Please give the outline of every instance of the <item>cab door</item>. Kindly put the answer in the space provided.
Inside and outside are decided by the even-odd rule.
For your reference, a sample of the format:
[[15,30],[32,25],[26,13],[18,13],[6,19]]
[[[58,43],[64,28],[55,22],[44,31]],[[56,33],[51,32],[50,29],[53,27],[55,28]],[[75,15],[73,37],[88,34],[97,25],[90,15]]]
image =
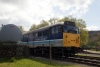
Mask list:
[[55,27],[50,27],[49,32],[49,38],[50,40],[55,39]]
[[55,27],[55,38],[58,39],[62,39],[63,37],[63,26],[61,25],[59,25]]

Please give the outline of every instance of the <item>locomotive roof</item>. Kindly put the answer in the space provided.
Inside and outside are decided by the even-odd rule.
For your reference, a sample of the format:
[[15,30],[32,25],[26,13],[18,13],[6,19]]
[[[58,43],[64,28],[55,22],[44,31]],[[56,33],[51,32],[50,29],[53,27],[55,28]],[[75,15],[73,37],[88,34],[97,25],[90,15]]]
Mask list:
[[28,34],[34,32],[45,30],[51,27],[59,25],[63,25],[63,22],[58,23],[53,25],[43,27],[30,31],[29,31],[23,34]]

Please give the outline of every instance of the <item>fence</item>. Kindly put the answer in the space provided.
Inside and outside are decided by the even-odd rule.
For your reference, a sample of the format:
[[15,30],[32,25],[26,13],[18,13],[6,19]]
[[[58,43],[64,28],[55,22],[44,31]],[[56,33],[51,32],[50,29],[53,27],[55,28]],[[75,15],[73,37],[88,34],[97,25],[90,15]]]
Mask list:
[[11,44],[6,44],[4,45],[0,44],[0,58],[4,58],[17,57],[28,57],[29,55],[29,49],[27,45],[23,45]]

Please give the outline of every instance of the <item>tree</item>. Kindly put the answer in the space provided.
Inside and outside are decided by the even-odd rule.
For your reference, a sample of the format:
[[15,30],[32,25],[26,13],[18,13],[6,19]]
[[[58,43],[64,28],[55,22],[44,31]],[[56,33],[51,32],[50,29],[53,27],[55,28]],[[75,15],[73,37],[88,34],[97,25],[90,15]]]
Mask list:
[[81,40],[81,45],[86,45],[88,42],[88,30],[86,29],[86,25],[84,20],[80,19],[79,18],[76,22],[76,26],[79,28]]
[[48,21],[49,24],[52,25],[58,23],[58,18],[50,18]]
[[33,24],[29,30],[31,31],[37,29],[37,25],[35,24]]
[[98,40],[100,40],[100,33],[96,34],[98,35]]
[[33,30],[43,27],[50,25],[49,24],[47,21],[43,20],[39,23],[41,24],[35,25],[37,24],[33,24],[30,29],[30,31]]
[[49,26],[49,23],[47,21],[43,20],[40,22],[41,23],[37,25],[37,28],[46,27],[44,26]]
[[18,26],[22,32],[22,33],[26,32],[23,27],[24,26]]
[[74,18],[70,15],[67,17],[65,17],[59,20],[59,22],[70,21],[75,22],[76,20],[76,18]]
[[59,22],[69,21],[69,17],[65,17],[61,19],[59,19]]

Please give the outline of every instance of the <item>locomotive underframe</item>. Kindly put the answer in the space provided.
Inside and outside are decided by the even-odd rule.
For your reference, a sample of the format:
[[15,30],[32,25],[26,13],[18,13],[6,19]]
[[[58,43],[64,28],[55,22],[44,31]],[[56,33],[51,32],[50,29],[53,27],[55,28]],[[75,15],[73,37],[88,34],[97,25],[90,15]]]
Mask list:
[[30,48],[29,54],[32,55],[46,56],[49,56],[50,54],[50,49],[51,51],[51,56],[59,56],[66,57],[73,56],[78,52],[79,48],[77,47],[51,47],[51,50],[50,47],[37,47],[35,48]]

